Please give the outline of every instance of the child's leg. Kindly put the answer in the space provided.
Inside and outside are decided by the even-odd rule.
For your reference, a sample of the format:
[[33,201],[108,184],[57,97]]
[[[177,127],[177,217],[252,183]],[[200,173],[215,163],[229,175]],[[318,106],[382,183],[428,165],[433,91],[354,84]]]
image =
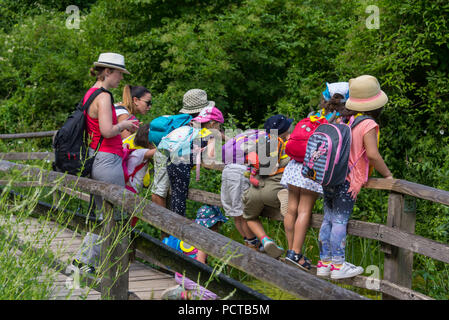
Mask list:
[[324,215],[322,223],[319,234],[319,240],[320,260],[326,262],[331,262],[332,257],[331,244],[332,219],[333,211],[333,204],[334,188],[323,188],[323,205]]
[[295,224],[293,244],[292,249],[297,253],[301,253],[307,231],[309,226],[310,220],[311,215],[313,207],[318,196],[318,194],[312,191],[305,189],[301,189],[300,193],[299,204],[297,214],[297,218]]
[[347,191],[349,187],[349,182],[346,181],[343,185],[336,187],[336,196],[333,203],[334,207],[332,218],[332,228],[330,240],[332,253],[332,264],[339,265],[345,263],[345,249],[346,245],[347,223],[352,213],[355,202]]
[[171,203],[171,210],[185,217],[186,207],[186,203],[188,192],[189,185],[190,181],[190,171],[192,167],[190,164],[181,163],[177,164],[170,163],[167,167],[167,172],[169,177],[171,189],[172,191],[170,205]]
[[251,230],[248,225],[247,221],[241,216],[235,216],[234,219],[235,225],[237,229],[242,236],[243,237],[249,239],[251,239],[255,237],[255,235]]
[[288,248],[291,250],[293,247],[295,232],[295,222],[297,218],[297,213],[299,202],[300,188],[288,184],[288,208],[287,213],[284,218],[284,227],[288,244]]

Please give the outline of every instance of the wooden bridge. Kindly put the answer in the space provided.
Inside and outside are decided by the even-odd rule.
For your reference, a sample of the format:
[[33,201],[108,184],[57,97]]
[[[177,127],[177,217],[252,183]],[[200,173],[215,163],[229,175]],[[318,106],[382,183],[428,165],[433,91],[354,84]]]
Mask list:
[[[300,298],[311,299],[366,299],[365,297],[337,285],[333,282],[318,278],[313,273],[308,273],[250,249],[241,244],[203,227],[165,208],[161,207],[118,186],[92,180],[41,169],[11,162],[17,160],[53,160],[53,153],[40,152],[36,153],[16,153],[0,154],[0,171],[7,173],[15,170],[25,180],[1,180],[0,185],[19,187],[52,187],[55,194],[58,190],[87,201],[89,194],[104,197],[106,205],[106,212],[103,223],[73,212],[67,227],[77,231],[81,229],[107,236],[102,245],[102,253],[112,248],[109,255],[102,257],[108,268],[103,272],[98,284],[92,283],[94,298],[126,299],[131,298],[139,299],[158,298],[163,277],[174,270],[183,273],[191,279],[197,279],[200,284],[207,284],[207,288],[216,293],[222,298],[239,299],[267,299],[267,297],[222,274],[214,275],[213,269],[181,254],[142,232],[134,231],[126,236],[120,235],[126,224],[111,219],[113,206],[119,208],[131,215],[135,215],[144,221],[166,233],[171,234],[236,268],[256,278],[273,285]],[[337,282],[380,292],[384,299],[431,299],[411,289],[413,255],[417,253],[449,264],[449,246],[414,234],[416,211],[408,203],[409,199],[418,198],[449,206],[449,192],[403,180],[370,179],[364,188],[382,190],[389,192],[387,223],[383,224],[352,220],[348,224],[348,234],[379,241],[384,255],[384,271],[382,279],[359,276]],[[220,195],[201,190],[189,189],[189,199],[207,204],[221,206]],[[55,131],[29,134],[0,135],[0,139],[51,137]],[[151,283],[150,268],[143,263],[135,260],[136,255],[141,260],[157,266],[154,277],[159,277],[159,288]],[[40,215],[55,211],[55,206],[40,203],[35,214]],[[320,228],[322,219],[322,214],[312,214],[311,228]],[[141,280],[147,281],[137,291],[134,283],[137,278],[135,270],[141,271]],[[204,165],[211,170],[222,170],[222,165]],[[166,279],[165,287],[173,283],[173,278],[170,274]],[[68,261],[58,260],[62,265]],[[80,238],[75,233],[75,240]]]

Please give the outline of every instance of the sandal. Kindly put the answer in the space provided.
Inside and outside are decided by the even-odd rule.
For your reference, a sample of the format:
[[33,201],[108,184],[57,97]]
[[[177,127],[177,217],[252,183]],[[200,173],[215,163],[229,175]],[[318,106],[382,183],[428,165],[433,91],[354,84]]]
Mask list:
[[[286,259],[285,257],[285,262],[293,266],[299,267],[300,268],[305,271],[310,271],[311,269],[311,262],[308,258],[301,254],[302,253],[296,254],[293,250],[289,250],[288,249]],[[304,258],[304,262],[302,264],[298,262],[302,259],[300,258]]]

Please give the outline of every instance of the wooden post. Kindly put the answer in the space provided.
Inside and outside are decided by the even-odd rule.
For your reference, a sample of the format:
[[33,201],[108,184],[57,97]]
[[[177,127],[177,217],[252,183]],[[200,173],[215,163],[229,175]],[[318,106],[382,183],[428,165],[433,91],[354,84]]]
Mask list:
[[[382,250],[385,254],[384,261],[384,279],[401,286],[411,288],[412,280],[413,256],[413,252],[408,250],[389,245],[384,245]],[[406,202],[404,195],[395,192],[391,192],[389,197],[388,208],[387,226],[411,233],[414,233],[415,229],[416,215],[416,210],[413,204],[414,198],[407,198]],[[392,297],[383,293],[383,299],[386,300],[395,299]]]
[[[122,229],[124,229],[123,222],[114,220],[114,207],[108,202],[104,200],[104,205],[105,209],[103,214],[105,222],[102,237],[104,238],[101,249],[101,270],[102,274],[101,283],[101,295],[102,299],[122,300],[128,300],[129,282],[129,259],[128,250],[129,244],[128,233]],[[125,232],[125,235],[121,235],[121,240],[117,242],[117,237],[119,236],[119,232]]]

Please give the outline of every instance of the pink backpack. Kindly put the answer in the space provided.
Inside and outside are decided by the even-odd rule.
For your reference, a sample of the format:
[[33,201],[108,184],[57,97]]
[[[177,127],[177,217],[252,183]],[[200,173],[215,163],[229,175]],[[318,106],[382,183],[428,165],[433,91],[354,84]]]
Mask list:
[[[144,161],[135,167],[134,171],[130,174],[128,172],[127,162],[130,155],[135,149],[131,149],[127,146],[123,148],[122,168],[124,173],[125,183],[125,184],[133,177],[135,176],[137,172],[143,168],[147,163],[148,162]],[[134,193],[138,192],[133,188],[130,186],[126,185],[126,189]]]
[[314,115],[303,119],[297,123],[294,129],[287,142],[285,150],[286,154],[292,159],[298,162],[303,163],[306,152],[307,144],[309,138],[314,132],[316,128],[322,124],[327,124],[328,122],[324,116],[319,118]]

